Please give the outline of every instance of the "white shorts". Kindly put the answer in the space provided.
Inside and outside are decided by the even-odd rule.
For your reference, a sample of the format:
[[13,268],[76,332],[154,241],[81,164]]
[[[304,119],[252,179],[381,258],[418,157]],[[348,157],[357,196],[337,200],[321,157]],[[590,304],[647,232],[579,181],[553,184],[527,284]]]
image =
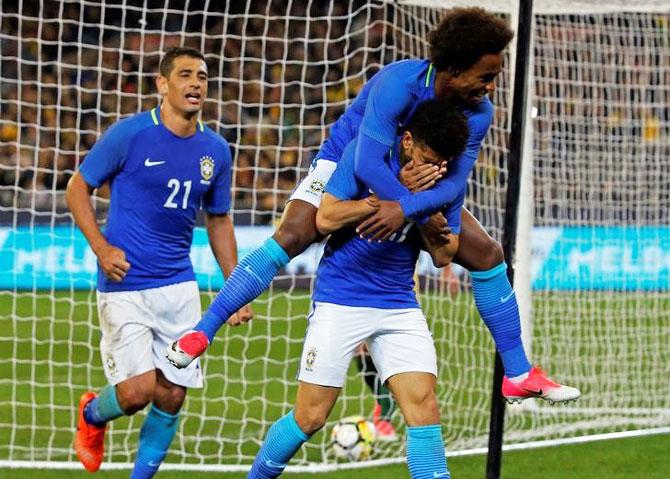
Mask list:
[[160,369],[169,381],[180,386],[199,388],[203,386],[203,379],[198,359],[183,369],[177,369],[168,362],[165,356],[168,344],[195,326],[200,319],[201,309],[199,290],[196,281],[188,281],[161,287],[138,291],[106,292],[97,291],[97,301],[102,335],[100,348],[105,374],[110,384],[115,385],[125,380],[155,369]]
[[383,382],[395,374],[407,372],[426,372],[437,376],[437,364],[434,343],[422,310],[417,308],[405,309],[383,309],[364,307],[352,307],[327,303],[315,302],[311,311],[299,369],[298,380],[313,384],[342,388],[345,382],[350,361],[358,345],[363,341],[367,341],[371,356]]
[[297,199],[307,202],[318,208],[322,198],[325,187],[336,168],[337,163],[329,160],[317,159],[310,169],[308,174],[298,185],[289,197],[289,201]]

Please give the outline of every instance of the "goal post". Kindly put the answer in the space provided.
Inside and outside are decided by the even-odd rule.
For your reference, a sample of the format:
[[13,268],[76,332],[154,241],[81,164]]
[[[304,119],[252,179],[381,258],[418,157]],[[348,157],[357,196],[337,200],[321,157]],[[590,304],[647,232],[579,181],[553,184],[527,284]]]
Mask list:
[[[427,36],[447,7],[480,5],[505,17],[515,29],[519,17],[517,0],[461,1],[280,1],[156,3],[4,0],[0,7],[0,410],[0,467],[79,468],[71,446],[78,396],[105,384],[98,346],[100,335],[94,294],[95,258],[64,207],[64,186],[100,134],[115,120],[157,105],[153,81],[161,52],[173,45],[189,45],[205,52],[210,71],[210,92],[202,116],[206,124],[227,138],[233,149],[233,215],[242,256],[270,235],[294,186],[304,173],[331,125],[372,74],[391,61],[428,56]],[[670,77],[670,4],[666,1],[533,1],[529,104],[515,256],[515,283],[531,357],[559,379],[582,388],[584,396],[575,404],[557,407],[538,404],[507,411],[504,443],[519,448],[534,441],[577,441],[583,436],[670,426],[670,387],[666,380],[670,338],[670,150]],[[248,327],[224,328],[204,359],[205,389],[189,391],[178,432],[165,465],[167,469],[247,470],[269,426],[293,406],[297,366],[309,308],[310,287],[321,250],[316,246],[292,261],[254,305],[256,317]],[[439,372],[438,393],[448,454],[485,451],[489,428],[493,344],[473,305],[467,272],[455,270],[459,282],[432,268],[424,258],[420,261],[421,299],[437,347]],[[503,240],[516,44],[509,47],[493,100],[497,113],[469,182],[467,206],[497,240]],[[329,430],[340,417],[370,414],[375,402],[354,367],[325,431],[315,435],[290,464],[294,470],[329,470],[403,461],[403,443],[378,443],[373,461],[353,465],[336,462],[329,447]],[[126,468],[133,461],[142,414],[113,422],[108,433],[104,468]],[[205,303],[223,283],[200,226],[194,236],[192,258]],[[103,224],[107,202],[104,189],[94,202]],[[403,437],[402,421],[397,411],[392,421]]]

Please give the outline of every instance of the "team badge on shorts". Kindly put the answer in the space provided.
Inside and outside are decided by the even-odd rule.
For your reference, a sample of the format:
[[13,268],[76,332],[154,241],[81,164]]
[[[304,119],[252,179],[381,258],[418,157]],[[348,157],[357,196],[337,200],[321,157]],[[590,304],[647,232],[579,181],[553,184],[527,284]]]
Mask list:
[[214,161],[212,157],[207,155],[208,156],[203,156],[200,160],[200,170],[202,178],[201,183],[204,184],[209,184],[214,172]]
[[109,374],[115,377],[118,373],[117,367],[114,358],[110,355],[108,355],[106,359],[106,363],[109,370]]
[[305,369],[308,371],[313,371],[313,367],[316,357],[317,353],[317,349],[315,348],[310,348],[306,356],[306,362]]
[[318,179],[314,179],[310,184],[308,188],[308,191],[315,194],[319,194],[323,193],[325,188],[325,184],[322,180]]

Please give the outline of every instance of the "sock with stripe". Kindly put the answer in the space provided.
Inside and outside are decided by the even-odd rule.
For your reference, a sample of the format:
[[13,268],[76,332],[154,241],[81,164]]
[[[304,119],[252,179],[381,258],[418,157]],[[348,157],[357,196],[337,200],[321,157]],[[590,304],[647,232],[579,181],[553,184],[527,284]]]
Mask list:
[[203,331],[211,342],[217,331],[228,319],[234,313],[257,297],[268,287],[280,268],[286,265],[290,259],[286,252],[273,238],[269,238],[261,247],[248,254],[236,267],[226,281],[207,311],[194,329],[198,331]]
[[481,317],[492,335],[504,366],[505,374],[509,377],[516,377],[528,372],[531,368],[521,340],[521,330],[518,304],[513,290],[506,274],[507,266],[505,262],[487,271],[471,272],[473,290],[475,302]]
[[170,414],[159,409],[153,404],[142,426],[139,437],[139,446],[133,470],[130,477],[132,479],[148,479],[153,477],[156,473],[160,465],[166,456],[170,445],[176,433],[178,424],[179,414]]
[[444,444],[441,432],[441,427],[439,424],[433,425],[407,427],[407,445],[406,450],[408,467],[412,479],[430,479],[439,478],[450,479],[450,474],[448,470]]
[[116,393],[116,387],[108,384],[100,392],[97,397],[89,402],[84,409],[84,418],[87,423],[99,427],[101,427],[108,422],[124,415],[124,413],[118,401]]
[[268,432],[264,442],[255,459],[249,472],[248,479],[268,479],[278,477],[284,470],[288,462],[298,450],[306,440],[310,437],[302,431],[295,420],[293,411],[290,412],[273,424]]

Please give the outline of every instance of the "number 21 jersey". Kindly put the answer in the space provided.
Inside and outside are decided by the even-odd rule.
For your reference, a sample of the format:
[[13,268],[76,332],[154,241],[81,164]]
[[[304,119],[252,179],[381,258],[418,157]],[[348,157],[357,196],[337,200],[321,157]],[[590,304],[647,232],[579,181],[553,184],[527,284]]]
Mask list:
[[189,255],[197,212],[201,207],[211,214],[227,214],[230,208],[231,170],[231,152],[226,141],[199,121],[194,134],[188,137],[179,137],[167,129],[160,120],[160,110],[156,108],[115,123],[97,142],[86,157],[79,171],[87,184],[96,188],[109,181],[111,192],[111,203],[104,235],[110,244],[123,250],[131,267],[122,282],[110,282],[98,268],[98,289],[104,292],[148,289],[195,279]]

